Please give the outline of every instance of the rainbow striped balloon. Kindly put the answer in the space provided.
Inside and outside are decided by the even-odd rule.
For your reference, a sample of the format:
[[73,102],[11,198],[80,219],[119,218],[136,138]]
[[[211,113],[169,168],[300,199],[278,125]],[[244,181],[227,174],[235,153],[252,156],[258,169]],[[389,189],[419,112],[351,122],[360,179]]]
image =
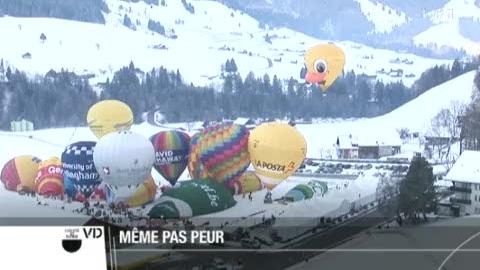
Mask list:
[[183,132],[174,130],[163,131],[154,135],[150,138],[155,150],[155,161],[154,168],[168,181],[173,185],[174,185],[185,169],[188,162],[190,139],[189,135]]
[[199,142],[201,141],[200,138],[203,137],[203,132],[199,132],[192,136],[190,144],[190,147],[188,161],[188,168],[191,178],[196,179],[204,179],[208,178],[208,172],[201,162],[200,157],[200,146]]
[[249,166],[250,162],[250,157],[248,151],[248,144],[249,130],[244,126],[232,124],[221,124],[209,127],[193,137],[189,157],[189,169],[192,177],[202,179],[208,177],[220,183],[226,183],[237,180]]

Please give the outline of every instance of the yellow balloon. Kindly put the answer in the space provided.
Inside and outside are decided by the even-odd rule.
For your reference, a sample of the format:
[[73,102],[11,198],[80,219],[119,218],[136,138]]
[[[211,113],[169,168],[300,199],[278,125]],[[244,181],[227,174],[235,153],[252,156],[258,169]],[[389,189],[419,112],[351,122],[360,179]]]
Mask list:
[[260,125],[251,131],[249,139],[249,151],[252,163],[258,176],[267,187],[271,187],[276,185],[290,176],[299,168],[306,156],[307,150],[307,145],[304,136],[293,127],[284,123],[270,122]]
[[112,132],[120,130],[129,130],[133,122],[133,113],[129,106],[121,101],[115,100],[105,100],[97,103],[92,106],[89,110],[87,114],[87,122],[89,127],[96,137],[100,138]]
[[17,190],[23,190],[29,192],[35,191],[35,179],[37,175],[39,163],[41,161],[32,156],[21,156],[19,157],[15,158],[15,162],[17,169],[17,171],[20,181],[19,185],[17,186]]
[[326,91],[333,83],[342,72],[345,64],[345,55],[342,49],[331,43],[317,45],[307,50],[304,56],[306,71],[305,79],[308,83],[319,84],[322,91]]
[[157,186],[152,176],[149,176],[143,184],[138,187],[138,188],[132,196],[128,198],[127,203],[128,207],[137,207],[145,204],[149,202],[154,199],[157,191]]

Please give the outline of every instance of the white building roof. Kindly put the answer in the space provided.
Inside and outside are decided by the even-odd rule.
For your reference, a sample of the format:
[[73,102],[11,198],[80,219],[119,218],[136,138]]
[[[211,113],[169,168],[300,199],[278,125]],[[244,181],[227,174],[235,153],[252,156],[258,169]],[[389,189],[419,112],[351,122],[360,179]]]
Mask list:
[[246,125],[249,120],[250,122],[250,119],[248,118],[242,118],[240,117],[236,119],[233,123],[239,125]]
[[464,151],[448,173],[445,177],[445,179],[452,181],[464,182],[467,183],[480,183],[480,152],[476,151]]
[[340,135],[342,136],[338,136],[340,144],[339,147],[341,149],[349,149],[358,148],[358,146],[390,146],[401,145],[401,140],[396,138],[395,139],[391,138],[390,137],[387,141],[381,138],[376,138],[372,136],[364,136],[362,137],[346,135]]

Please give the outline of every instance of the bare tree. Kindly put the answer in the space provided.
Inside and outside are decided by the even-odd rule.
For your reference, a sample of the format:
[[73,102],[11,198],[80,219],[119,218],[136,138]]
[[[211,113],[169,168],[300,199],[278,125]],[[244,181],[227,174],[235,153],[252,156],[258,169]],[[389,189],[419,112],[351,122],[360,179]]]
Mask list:
[[431,137],[438,139],[432,143],[433,150],[437,149],[438,158],[450,168],[452,162],[455,157],[451,155],[451,148],[453,144],[460,141],[461,125],[461,117],[466,113],[466,105],[458,101],[453,101],[448,108],[443,109],[431,120],[431,127],[428,133]]
[[[399,193],[399,185],[400,179],[389,175],[381,175],[376,190],[376,198],[379,203],[379,211],[385,214],[389,214],[395,211],[397,206],[397,200],[395,196]],[[390,203],[388,202],[390,199]]]

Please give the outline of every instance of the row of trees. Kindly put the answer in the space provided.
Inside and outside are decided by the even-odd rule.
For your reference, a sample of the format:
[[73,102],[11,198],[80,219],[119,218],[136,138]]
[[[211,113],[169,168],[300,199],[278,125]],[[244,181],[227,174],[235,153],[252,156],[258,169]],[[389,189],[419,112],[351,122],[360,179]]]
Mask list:
[[7,72],[8,83],[0,83],[0,104],[2,104],[3,111],[0,115],[0,120],[1,128],[8,129],[10,121],[22,118],[28,119],[34,123],[36,127],[49,127],[64,126],[81,125],[85,123],[85,118],[88,108],[97,101],[97,95],[89,84],[87,80],[79,78],[76,74],[63,71],[59,73],[51,73],[47,76],[29,80],[24,73],[18,71],[12,72]]
[[465,149],[474,150],[480,150],[480,70],[476,75],[474,81],[475,86],[475,90],[473,96],[472,101],[466,110],[465,115],[462,122],[462,137]]
[[[22,73],[18,71],[12,72],[10,68],[5,71],[0,64],[0,77],[6,75],[8,83],[1,83],[0,102],[4,111],[0,119],[2,128],[8,128],[9,122],[22,117],[34,122],[36,127],[47,127],[84,124],[85,113],[92,104],[100,99],[114,98],[124,101],[132,107],[137,121],[141,121],[142,114],[147,111],[160,110],[166,115],[168,121],[188,121],[219,120],[223,118],[249,117],[256,118],[300,118],[307,119],[319,117],[367,117],[379,115],[390,111],[403,104],[416,96],[416,92],[399,82],[391,83],[375,82],[363,75],[356,75],[352,70],[337,80],[326,93],[322,93],[317,86],[309,86],[292,78],[284,81],[275,76],[271,78],[267,75],[258,78],[251,72],[244,79],[236,72],[238,68],[234,60],[229,58],[223,67],[223,85],[221,89],[214,89],[210,87],[198,87],[184,82],[179,71],[173,72],[161,67],[145,73],[131,64],[115,73],[112,80],[108,80],[100,87],[104,89],[98,97],[86,79],[66,71],[56,73],[52,71],[43,76],[30,80]],[[456,73],[455,68],[441,67],[442,73],[435,72],[436,67],[424,73],[434,77],[436,84],[444,80],[435,76],[451,77],[455,74],[465,72],[465,65],[461,65],[461,71]],[[422,75],[421,80],[415,85],[422,85],[428,83],[431,87],[436,86],[425,79],[427,75]]]
[[4,14],[20,17],[50,17],[73,20],[97,23],[106,23],[102,13],[103,12],[108,12],[108,7],[103,0],[84,0],[80,1],[74,0],[53,0],[43,1],[21,0],[0,0],[0,17]]
[[480,66],[480,56],[463,63],[456,59],[451,66],[445,65],[435,66],[429,69],[422,73],[420,77],[415,83],[413,87],[414,88],[415,96],[417,96],[421,94],[435,86],[445,82],[467,72],[472,71],[476,69]]

